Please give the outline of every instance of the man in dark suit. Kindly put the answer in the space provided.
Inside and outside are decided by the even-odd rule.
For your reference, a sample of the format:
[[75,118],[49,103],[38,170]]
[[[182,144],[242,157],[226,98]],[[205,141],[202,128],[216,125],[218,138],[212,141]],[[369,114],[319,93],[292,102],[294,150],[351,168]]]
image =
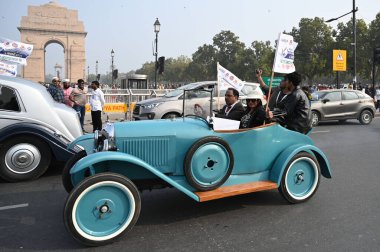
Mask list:
[[239,97],[239,93],[236,89],[232,88],[228,88],[225,94],[225,100],[226,104],[221,110],[217,111],[216,116],[215,114],[216,117],[228,119],[240,121],[244,113],[244,108],[240,101],[238,101]]

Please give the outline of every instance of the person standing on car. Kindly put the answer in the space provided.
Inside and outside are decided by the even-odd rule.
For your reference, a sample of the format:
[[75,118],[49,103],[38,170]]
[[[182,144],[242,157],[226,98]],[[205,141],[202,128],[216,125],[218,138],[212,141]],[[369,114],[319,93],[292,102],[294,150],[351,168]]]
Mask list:
[[228,88],[225,94],[225,100],[226,104],[221,110],[217,111],[215,116],[217,117],[234,120],[240,121],[244,113],[244,108],[240,101],[238,101],[239,97],[239,93],[236,89],[232,88]]
[[64,95],[63,88],[61,82],[58,77],[54,77],[51,84],[49,84],[49,86],[47,90],[51,95],[55,101],[60,103],[64,103]]
[[73,89],[73,90],[70,95],[69,98],[73,103],[73,109],[77,112],[79,117],[83,133],[84,131],[84,122],[85,114],[86,108],[85,110],[86,100],[86,96],[87,92],[84,89],[84,80],[80,78],[77,82],[77,88]]
[[[306,134],[311,130],[311,121],[310,104],[308,99],[306,95],[299,86],[302,79],[300,73],[295,72],[285,75],[283,80],[281,81],[280,88],[274,91],[272,94],[268,105],[270,109],[268,112],[268,117],[273,120],[273,110],[281,111],[284,116],[274,119],[284,127],[290,130],[296,131],[301,133]],[[261,69],[256,75],[261,86],[266,94],[269,92],[269,88],[264,88],[266,87],[261,77]]]
[[71,94],[73,89],[70,85],[70,80],[68,79],[64,79],[63,82],[64,101],[64,102],[67,106],[72,107],[73,105],[73,103],[69,98]]
[[104,97],[104,93],[100,90],[98,81],[93,81],[91,84],[91,88],[93,89],[92,93],[90,97],[90,102],[91,114],[93,125],[93,132],[95,132],[95,130],[100,130],[102,129],[102,125],[101,114],[104,108],[105,101]]
[[260,92],[256,91],[251,91],[244,99],[246,100],[246,104],[247,106],[243,116],[242,116],[239,129],[240,128],[251,128],[263,125],[266,118],[266,114],[263,105],[267,104],[266,103],[263,96]]

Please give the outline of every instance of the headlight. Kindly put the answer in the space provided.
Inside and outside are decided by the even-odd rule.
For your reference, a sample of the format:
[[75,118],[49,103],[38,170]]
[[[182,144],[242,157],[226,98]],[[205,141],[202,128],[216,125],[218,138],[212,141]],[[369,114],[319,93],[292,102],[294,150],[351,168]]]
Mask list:
[[154,103],[146,105],[141,105],[142,108],[147,109],[152,109],[160,105],[162,103]]
[[101,131],[95,131],[94,138],[95,148],[95,152],[102,151],[113,151],[117,150],[115,142],[114,128],[114,124],[112,123],[107,123]]

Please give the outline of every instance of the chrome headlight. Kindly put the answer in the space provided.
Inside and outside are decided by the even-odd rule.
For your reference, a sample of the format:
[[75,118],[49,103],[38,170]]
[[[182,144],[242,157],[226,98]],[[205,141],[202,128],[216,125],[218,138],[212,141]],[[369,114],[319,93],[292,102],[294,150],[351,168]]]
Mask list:
[[154,103],[146,105],[142,105],[140,106],[144,109],[152,109],[160,105],[162,103]]
[[115,142],[114,129],[114,124],[112,123],[107,123],[103,128],[101,131],[95,131],[94,137],[95,151],[112,151],[117,150]]

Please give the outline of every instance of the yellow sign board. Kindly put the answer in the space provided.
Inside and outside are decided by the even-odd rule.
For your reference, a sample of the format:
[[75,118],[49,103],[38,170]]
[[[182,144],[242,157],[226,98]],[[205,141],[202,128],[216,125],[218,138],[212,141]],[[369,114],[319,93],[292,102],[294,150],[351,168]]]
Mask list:
[[[128,109],[128,105],[124,103],[106,103],[104,106],[104,112],[109,113],[126,113]],[[86,104],[86,113],[90,113],[90,105],[88,104]],[[131,103],[130,107],[130,111],[133,111],[135,104],[136,103]]]
[[333,50],[333,71],[346,71],[346,65],[347,67],[346,60],[346,50]]

